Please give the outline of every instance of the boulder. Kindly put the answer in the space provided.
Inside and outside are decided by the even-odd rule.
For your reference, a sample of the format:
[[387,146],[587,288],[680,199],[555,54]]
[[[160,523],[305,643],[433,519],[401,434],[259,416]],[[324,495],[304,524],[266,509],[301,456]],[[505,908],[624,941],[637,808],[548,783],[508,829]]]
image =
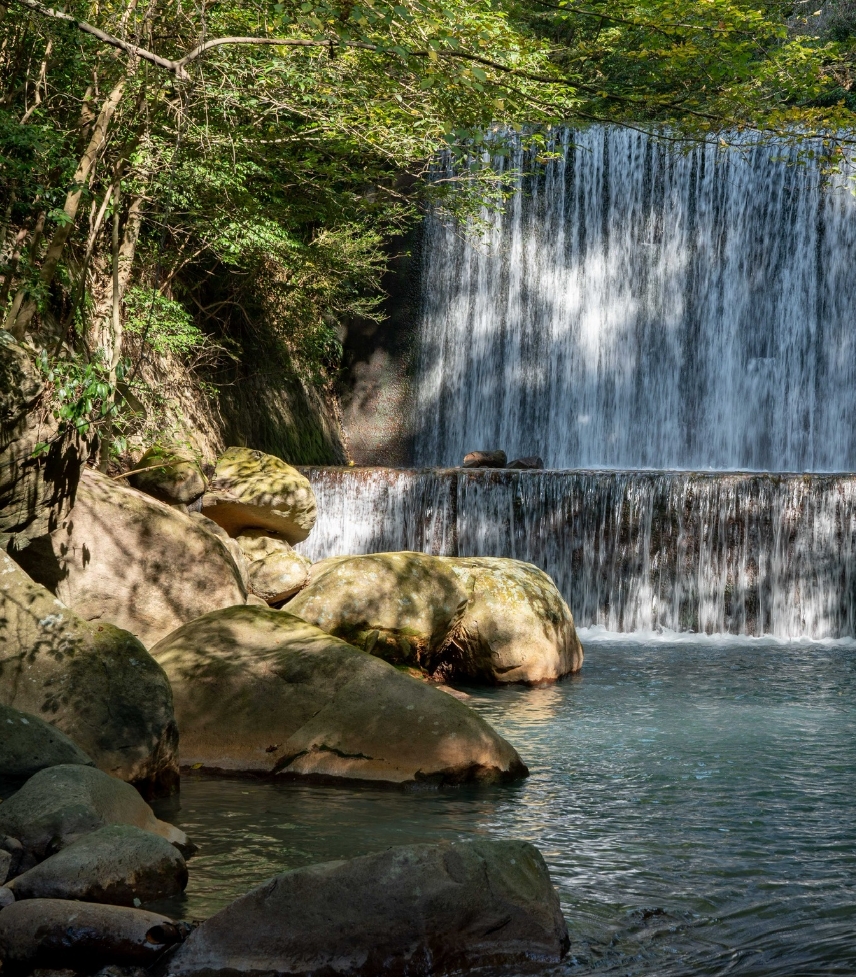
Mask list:
[[412,782],[455,783],[472,780],[495,781],[524,776],[527,772],[515,750],[478,715],[458,701],[284,611],[245,606],[210,613],[182,627],[151,650],[171,680],[181,736],[181,765],[217,771],[403,784]]
[[[6,330],[0,330],[0,549],[21,549],[57,528],[71,506],[87,449],[75,435],[59,433],[57,422],[43,403],[44,389],[43,380],[29,353]],[[34,452],[39,443],[49,447],[34,458]]]
[[288,612],[314,624],[326,631],[394,664],[429,666],[446,643],[467,605],[468,592],[452,569],[442,558],[420,553],[402,552],[331,558],[312,565],[309,584],[286,605]]
[[532,564],[506,558],[473,557],[469,558],[440,558],[449,566],[469,592],[469,603],[450,641],[449,659],[455,676],[500,683],[536,683],[552,681],[580,669],[583,661],[583,649],[577,636],[570,610],[550,577]]
[[0,871],[0,883],[12,878],[19,872],[26,858],[26,854],[20,841],[10,836],[0,836],[0,859],[6,868],[4,873]]
[[529,456],[511,460],[505,467],[509,469],[536,470],[544,468],[543,460],[537,456]]
[[278,974],[421,975],[477,972],[491,974],[498,968],[557,965],[569,947],[568,929],[542,856],[536,848],[526,842],[482,840],[455,844],[401,846],[351,860],[324,863],[286,872],[257,887],[204,922],[177,951],[169,964],[170,973],[185,975],[223,974],[242,975]]
[[208,483],[199,462],[188,448],[167,443],[156,445],[146,451],[134,467],[135,472],[127,478],[131,486],[168,504],[190,504],[201,497],[205,491]]
[[128,824],[111,824],[86,834],[8,883],[16,899],[52,898],[80,900],[117,905],[133,906],[174,895],[184,891],[188,876],[185,861],[180,852],[162,836]]
[[0,886],[0,909],[6,907],[15,902],[15,898],[14,895],[10,889],[4,886]]
[[144,966],[152,963],[170,947],[182,940],[184,928],[169,918],[159,914],[137,909],[76,901],[49,899],[15,901],[0,912],[0,959],[4,963],[37,967],[74,969],[81,974],[92,974],[105,965]]
[[277,604],[294,596],[308,580],[311,561],[296,552],[289,553],[279,552],[251,563],[248,568],[249,582],[252,593],[261,598],[269,604]]
[[25,851],[39,860],[71,843],[79,837],[108,825],[130,825],[161,836],[176,847],[189,850],[187,836],[174,826],[157,819],[149,806],[133,787],[94,768],[77,765],[59,765],[40,771],[28,780],[23,787],[0,805],[0,835],[7,834],[20,841]]
[[224,542],[195,520],[161,502],[88,468],[82,476],[73,510],[60,527],[48,538],[49,546],[32,547],[15,557],[32,577],[49,588],[82,619],[103,621],[131,631],[148,647],[180,625],[208,611],[245,602],[246,594],[236,562]]
[[506,453],[500,449],[495,451],[476,451],[468,453],[464,458],[462,464],[464,468],[502,468],[506,467],[507,459]]
[[261,530],[247,530],[235,539],[248,561],[248,578],[251,592],[271,604],[282,602],[296,594],[308,580],[311,563],[307,558],[293,550],[285,540],[270,536]]
[[69,737],[101,770],[137,785],[144,793],[163,794],[175,787],[178,777],[177,746],[178,733],[173,713],[172,695],[166,675],[136,638],[113,625],[83,622],[45,589],[34,582],[6,555],[0,552],[0,704],[36,715]]
[[36,716],[0,704],[0,784],[18,786],[40,770],[60,764],[77,764],[94,766],[94,762],[60,730]]
[[208,490],[202,498],[202,512],[227,530],[232,537],[249,528],[266,529],[280,535],[291,545],[307,539],[316,519],[316,502],[310,483],[302,474],[279,458],[252,449],[232,447],[228,449],[217,462]]

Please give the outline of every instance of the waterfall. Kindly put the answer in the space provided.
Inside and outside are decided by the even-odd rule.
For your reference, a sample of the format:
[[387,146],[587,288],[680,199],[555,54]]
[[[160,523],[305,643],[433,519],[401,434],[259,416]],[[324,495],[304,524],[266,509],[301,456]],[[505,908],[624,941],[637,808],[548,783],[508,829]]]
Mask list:
[[578,625],[600,625],[615,631],[667,629],[788,637],[837,638],[856,635],[856,477],[827,475],[795,476],[669,472],[516,471],[504,470],[415,470],[306,468],[320,505],[318,526],[299,549],[315,560],[334,555],[408,549],[440,554],[509,556],[534,563],[550,574],[566,598]]
[[825,176],[820,159],[794,165],[797,149],[779,144],[727,150],[708,144],[677,148],[632,130],[597,127],[562,134],[553,145],[557,159],[541,167],[518,152],[511,162],[529,171],[503,215],[485,215],[487,230],[477,241],[431,217],[426,228],[414,421],[415,462],[419,465],[457,465],[467,450],[502,447],[510,456],[539,454],[550,468],[682,469],[829,472],[856,469],[856,331],[853,327],[856,257],[856,202],[846,178]]

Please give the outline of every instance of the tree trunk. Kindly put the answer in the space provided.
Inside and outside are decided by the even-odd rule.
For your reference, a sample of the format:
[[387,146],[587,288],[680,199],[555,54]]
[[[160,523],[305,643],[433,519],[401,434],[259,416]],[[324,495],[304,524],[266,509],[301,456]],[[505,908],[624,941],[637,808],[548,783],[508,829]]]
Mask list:
[[[81,198],[95,163],[105,143],[112,117],[121,100],[127,80],[126,74],[114,87],[103,104],[94,125],[87,145],[73,178],[72,187],[67,195],[64,208],[65,219],[56,229],[48,247],[40,272],[41,284],[47,288],[52,282],[69,236],[74,226]],[[23,339],[25,332],[37,309],[36,301],[28,296],[25,300],[20,290],[16,300],[19,310],[11,324],[10,331],[19,340]]]

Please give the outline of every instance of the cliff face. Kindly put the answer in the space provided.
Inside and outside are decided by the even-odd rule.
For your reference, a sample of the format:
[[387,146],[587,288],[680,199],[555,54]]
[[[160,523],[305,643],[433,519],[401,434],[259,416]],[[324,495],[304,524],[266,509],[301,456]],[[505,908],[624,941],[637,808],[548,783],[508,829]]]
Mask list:
[[421,227],[391,243],[389,269],[381,282],[387,297],[382,308],[386,318],[380,323],[355,319],[348,323],[343,340],[343,367],[337,389],[349,457],[358,465],[408,465],[412,460],[412,379],[415,371],[416,333],[420,308],[420,283],[422,232]]

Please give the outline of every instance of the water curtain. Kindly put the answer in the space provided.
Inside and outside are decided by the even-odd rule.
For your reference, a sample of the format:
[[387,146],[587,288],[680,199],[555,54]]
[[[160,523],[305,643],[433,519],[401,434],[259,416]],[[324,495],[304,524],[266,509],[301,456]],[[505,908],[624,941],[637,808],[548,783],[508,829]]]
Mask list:
[[550,468],[680,469],[838,472],[856,468],[856,332],[853,328],[856,257],[856,200],[847,177],[827,176],[822,159],[806,159],[806,147],[771,144],[727,150],[714,144],[680,147],[620,128],[594,127],[555,138],[556,161],[537,167],[518,148],[509,162],[529,172],[503,215],[485,215],[489,229],[475,241],[437,219],[427,221],[415,425],[416,464],[454,465],[471,449],[498,446],[513,455],[541,455]]

